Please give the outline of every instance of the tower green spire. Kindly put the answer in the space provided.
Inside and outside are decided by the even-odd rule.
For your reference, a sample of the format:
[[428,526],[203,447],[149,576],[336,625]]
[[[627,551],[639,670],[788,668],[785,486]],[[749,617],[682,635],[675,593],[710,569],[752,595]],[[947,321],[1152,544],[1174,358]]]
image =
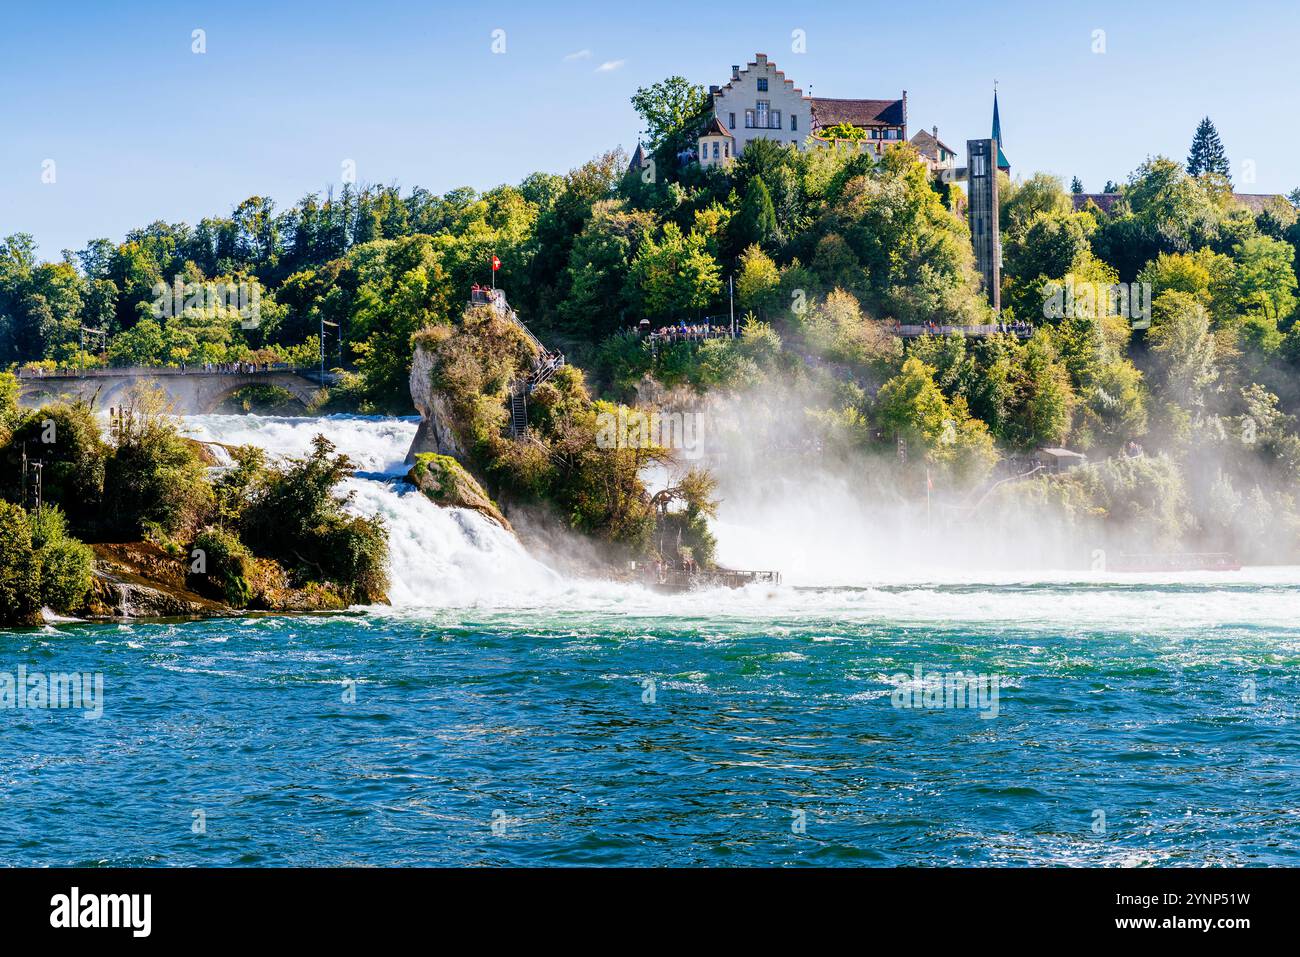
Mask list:
[[1002,135],[996,87],[995,82],[992,133],[992,138],[998,142],[998,150],[997,165],[1000,170],[1009,171],[1010,165],[1004,154],[1002,147],[1003,140]]

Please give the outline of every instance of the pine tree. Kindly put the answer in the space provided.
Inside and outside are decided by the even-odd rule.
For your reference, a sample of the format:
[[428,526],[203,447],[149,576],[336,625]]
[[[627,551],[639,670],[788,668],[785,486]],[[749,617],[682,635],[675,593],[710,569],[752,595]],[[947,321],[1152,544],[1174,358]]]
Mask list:
[[769,190],[761,176],[754,176],[749,185],[739,213],[739,226],[743,245],[756,244],[763,246],[779,241],[779,231],[774,208]]
[[1226,178],[1230,177],[1231,168],[1223,145],[1216,128],[1207,115],[1198,125],[1192,143],[1187,163],[1187,170],[1190,175],[1199,177],[1208,174],[1217,174]]
[[1084,188],[1080,179],[1076,176],[1072,177],[1071,192],[1076,195],[1083,194],[1084,192]]
[[1119,185],[1108,179],[1103,189],[1103,193],[1118,193],[1120,189]]

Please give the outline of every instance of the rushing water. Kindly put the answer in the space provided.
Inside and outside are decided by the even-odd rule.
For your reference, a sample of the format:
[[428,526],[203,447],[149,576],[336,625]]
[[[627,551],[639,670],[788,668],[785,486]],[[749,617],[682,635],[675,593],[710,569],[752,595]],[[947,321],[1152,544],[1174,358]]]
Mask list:
[[[114,624],[63,623],[0,635],[0,670],[103,673],[103,717],[29,708],[0,711],[7,759],[0,768],[0,862],[12,864],[851,864],[1300,864],[1294,794],[1300,782],[1300,576],[1294,568],[1183,576],[951,576],[936,582],[875,581],[848,588],[787,587],[663,596],[626,586],[567,581],[530,558],[515,540],[473,513],[440,509],[394,480],[415,422],[373,419],[302,420],[207,416],[189,422],[198,436],[299,454],[323,430],[365,473],[350,483],[355,510],[385,515],[392,537],[394,606],[332,615]],[[915,668],[926,674],[960,672],[996,679],[996,708],[894,707],[920,690]]]

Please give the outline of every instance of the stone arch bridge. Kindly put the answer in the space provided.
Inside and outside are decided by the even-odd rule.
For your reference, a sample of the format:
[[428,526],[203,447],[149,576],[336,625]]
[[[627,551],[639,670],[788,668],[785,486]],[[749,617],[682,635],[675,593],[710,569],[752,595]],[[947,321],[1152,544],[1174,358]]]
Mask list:
[[98,411],[125,404],[131,387],[146,382],[161,388],[178,414],[201,414],[214,411],[228,398],[246,387],[263,385],[283,389],[306,406],[323,386],[332,383],[336,377],[328,372],[323,379],[319,370],[281,366],[273,366],[232,371],[210,371],[205,369],[151,368],[114,368],[39,374],[30,370],[19,371],[20,404],[25,407],[36,407],[53,401],[83,399]]

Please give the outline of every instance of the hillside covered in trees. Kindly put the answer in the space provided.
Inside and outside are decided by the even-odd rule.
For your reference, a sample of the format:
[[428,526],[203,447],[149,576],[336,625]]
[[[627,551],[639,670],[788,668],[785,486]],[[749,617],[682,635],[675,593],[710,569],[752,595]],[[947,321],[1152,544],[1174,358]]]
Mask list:
[[[1260,528],[1295,544],[1300,525],[1295,497],[1300,459],[1296,423],[1300,333],[1297,317],[1298,214],[1287,202],[1257,212],[1236,201],[1217,155],[1200,129],[1191,172],[1176,160],[1154,155],[1130,174],[1108,211],[1090,202],[1077,210],[1061,181],[1044,173],[1002,183],[1003,312],[994,316],[980,287],[957,192],[934,180],[906,143],[877,160],[866,154],[756,142],[730,167],[702,169],[689,155],[709,102],[701,89],[675,76],[633,97],[646,123],[647,163],[632,169],[621,151],[602,155],[565,174],[537,173],[485,192],[372,186],[307,197],[281,212],[264,196],[194,226],[157,222],[129,233],[121,244],[100,239],[54,263],[38,263],[30,237],[17,234],[0,242],[0,365],[191,364],[247,359],[316,362],[320,329],[327,329],[328,364],[345,372],[331,401],[366,411],[409,413],[408,377],[415,334],[459,322],[470,285],[488,281],[492,255],[502,262],[495,280],[536,333],[586,371],[586,387],[599,399],[634,402],[648,385],[703,395],[799,384],[812,399],[792,414],[791,427],[848,450],[909,448],[908,469],[941,484],[983,481],[998,465],[1041,447],[1067,445],[1102,461],[1140,449],[1151,464],[1106,482],[1073,478],[1079,509],[1181,516],[1175,524],[1197,542],[1241,546]],[[228,305],[198,302],[166,317],[155,315],[156,289],[180,277],[188,291],[209,283],[255,286],[261,313],[253,324]],[[742,336],[651,349],[634,329],[727,314],[732,279]],[[895,323],[984,324],[1029,323],[1031,336],[924,337],[906,344],[890,332]],[[1108,290],[1121,282],[1149,289],[1150,318],[1110,314],[1102,294],[1053,309],[1062,288]],[[81,352],[82,326],[107,332],[107,348]]]

